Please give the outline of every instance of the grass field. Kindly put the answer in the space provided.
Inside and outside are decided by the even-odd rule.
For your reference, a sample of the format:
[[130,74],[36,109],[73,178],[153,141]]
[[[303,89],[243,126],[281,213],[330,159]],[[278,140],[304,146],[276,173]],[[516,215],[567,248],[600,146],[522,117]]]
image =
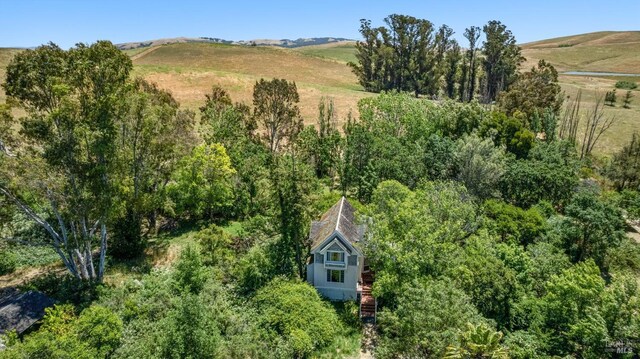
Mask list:
[[258,79],[284,78],[296,82],[300,96],[300,106],[302,115],[307,123],[313,122],[317,115],[317,106],[320,100],[324,96],[333,98],[339,117],[345,117],[351,111],[355,111],[358,99],[371,95],[364,92],[349,68],[342,62],[307,54],[301,51],[267,47],[251,47],[215,44],[191,43],[163,45],[134,55],[135,73],[157,83],[162,87],[170,90],[181,103],[194,109],[202,105],[206,94],[215,84],[228,90],[235,101],[251,103],[253,87]]
[[[528,59],[522,66],[523,70],[528,70],[542,58],[554,65],[559,72],[574,71],[614,72],[627,73],[640,73],[640,31],[630,31],[628,32],[599,32],[544,40],[522,45],[523,55]],[[603,155],[608,155],[618,150],[631,138],[631,134],[635,131],[640,131],[640,91],[633,91],[634,97],[632,101],[631,109],[623,109],[621,103],[626,90],[617,90],[619,104],[615,107],[606,107],[605,114],[615,117],[616,121],[609,131],[603,137],[595,151]],[[583,92],[583,104],[582,108],[586,111],[594,105],[596,94],[604,95],[607,91],[612,91],[617,80],[625,80],[640,83],[640,77],[617,77],[573,76],[560,74],[559,81],[566,96],[574,97],[580,88]]]
[[324,59],[332,60],[343,63],[354,62],[356,61],[355,52],[355,42],[343,42],[341,43],[336,43],[321,45],[307,46],[295,48],[294,50],[305,55],[312,56]]
[[[203,104],[206,93],[215,85],[223,87],[230,93],[234,101],[251,103],[253,87],[258,79],[284,78],[296,82],[300,96],[301,113],[307,124],[315,123],[318,103],[323,96],[333,98],[339,119],[345,119],[349,112],[357,116],[357,102],[362,98],[373,95],[362,90],[346,62],[355,61],[355,49],[353,41],[287,49],[272,47],[255,47],[200,43],[179,43],[124,51],[131,57],[134,64],[134,73],[158,84],[171,92],[183,106],[196,110]],[[599,32],[538,41],[522,45],[524,55],[527,59],[521,69],[527,70],[541,59],[549,61],[560,71],[594,71],[640,73],[640,32]],[[631,109],[624,109],[620,106],[606,109],[607,114],[616,117],[616,123],[603,138],[596,152],[607,155],[620,148],[630,137],[634,131],[640,131],[640,91],[635,90]],[[616,81],[622,79],[640,83],[640,77],[597,77],[560,75],[560,83],[566,95],[574,97],[578,89],[583,89],[584,109],[592,107],[596,94],[612,90]],[[4,78],[5,68],[11,57],[20,50],[12,49],[0,49],[0,77]],[[0,89],[0,103],[5,100],[4,94]],[[619,99],[626,91],[618,90]]]

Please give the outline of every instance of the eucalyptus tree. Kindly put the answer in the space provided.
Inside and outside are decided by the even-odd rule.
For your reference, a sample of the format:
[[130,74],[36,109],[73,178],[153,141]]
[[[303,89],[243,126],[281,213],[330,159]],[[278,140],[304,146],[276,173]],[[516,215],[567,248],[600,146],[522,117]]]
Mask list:
[[486,38],[483,44],[483,68],[485,77],[484,102],[491,102],[495,100],[500,92],[508,89],[511,84],[515,81],[517,74],[518,66],[524,59],[521,55],[521,49],[517,45],[516,40],[511,31],[507,29],[505,25],[498,21],[491,20],[482,28]]
[[[46,230],[50,238],[49,242],[71,274],[79,280],[100,282],[104,275],[107,247],[107,221],[111,210],[114,186],[112,175],[115,168],[117,128],[118,120],[123,114],[122,106],[132,65],[131,60],[108,41],[100,41],[91,45],[79,44],[67,51],[52,43],[18,53],[8,65],[6,82],[3,86],[8,96],[13,98],[28,114],[20,120],[21,141],[16,155],[8,160],[0,185],[0,193],[11,201],[29,218]],[[97,247],[98,259],[93,258]]]

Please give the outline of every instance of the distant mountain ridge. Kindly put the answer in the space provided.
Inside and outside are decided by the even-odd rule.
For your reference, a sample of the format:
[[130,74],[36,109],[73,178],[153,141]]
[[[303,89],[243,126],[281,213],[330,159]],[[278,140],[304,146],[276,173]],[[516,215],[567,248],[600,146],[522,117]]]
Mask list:
[[159,39],[137,42],[132,42],[117,44],[118,49],[125,50],[150,47],[167,44],[178,43],[197,42],[240,45],[251,46],[271,46],[287,48],[294,48],[306,46],[319,45],[342,42],[355,41],[355,40],[345,38],[327,37],[299,38],[294,40],[288,39],[264,39],[246,40],[234,41],[210,37],[178,37],[174,38]]

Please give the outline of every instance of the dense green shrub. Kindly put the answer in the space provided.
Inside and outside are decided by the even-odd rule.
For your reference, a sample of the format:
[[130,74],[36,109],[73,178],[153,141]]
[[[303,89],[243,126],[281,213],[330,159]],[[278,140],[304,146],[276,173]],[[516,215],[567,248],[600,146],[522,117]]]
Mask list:
[[294,354],[298,357],[303,357],[315,349],[321,348],[331,343],[335,336],[341,328],[340,322],[334,310],[320,298],[316,290],[307,283],[287,281],[277,278],[258,291],[253,300],[259,311],[259,320],[264,328],[276,337],[282,337],[293,350]]
[[231,248],[232,243],[231,236],[228,234],[221,228],[215,225],[210,225],[210,226],[200,231],[194,235],[194,239],[198,242],[203,264],[211,266],[228,266],[233,259],[233,252]]
[[625,89],[632,90],[637,88],[638,87],[637,83],[629,81],[622,80],[616,82],[615,87],[619,89]]
[[396,358],[400,357],[417,358],[442,357],[447,346],[455,342],[458,334],[465,329],[468,323],[481,323],[483,320],[467,295],[450,281],[437,281],[423,280],[406,286],[399,290],[398,304],[395,309],[386,309],[379,313],[379,322],[381,334],[379,345],[376,349],[376,357],[383,358]]
[[45,359],[102,358],[108,358],[119,345],[122,334],[122,323],[116,314],[104,307],[92,306],[81,312],[80,316],[76,316],[74,307],[68,304],[54,306],[45,310],[45,316],[40,330],[27,336],[21,341],[16,342],[5,351],[0,351],[0,358],[41,358]]
[[8,274],[13,272],[17,267],[17,259],[14,253],[10,252],[7,248],[0,248],[0,275]]
[[189,245],[182,250],[174,273],[174,279],[176,287],[179,291],[185,291],[197,294],[203,288],[207,278],[207,271],[202,262],[202,258],[198,250],[193,246]]

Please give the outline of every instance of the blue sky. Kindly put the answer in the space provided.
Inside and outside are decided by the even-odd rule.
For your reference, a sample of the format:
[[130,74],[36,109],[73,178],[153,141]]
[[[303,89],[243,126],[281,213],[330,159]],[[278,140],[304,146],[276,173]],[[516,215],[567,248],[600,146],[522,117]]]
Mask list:
[[640,30],[640,0],[599,1],[587,0],[489,1],[461,1],[443,0],[407,1],[397,0],[375,1],[252,1],[230,0],[221,1],[205,0],[151,1],[121,0],[103,1],[81,0],[0,0],[0,47],[30,47],[52,41],[66,48],[78,42],[91,42],[105,38],[116,43],[182,36],[195,37],[216,37],[233,40],[246,40],[258,38],[290,38],[332,36],[358,39],[359,18],[371,19],[374,25],[382,24],[383,17],[393,13],[405,14],[428,19],[437,25],[446,24],[456,30],[456,37],[461,39],[465,28],[471,25],[481,26],[489,20],[496,19],[502,21],[514,34],[520,43],[553,37],[605,30]]

